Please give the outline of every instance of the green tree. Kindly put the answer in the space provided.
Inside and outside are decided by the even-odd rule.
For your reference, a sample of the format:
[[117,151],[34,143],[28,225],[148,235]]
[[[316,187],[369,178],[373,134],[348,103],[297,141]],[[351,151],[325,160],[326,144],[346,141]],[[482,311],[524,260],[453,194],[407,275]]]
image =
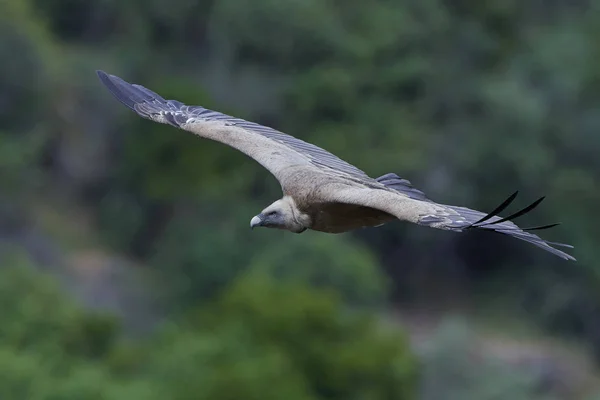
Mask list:
[[311,391],[320,398],[339,399],[409,399],[414,397],[417,379],[415,358],[408,349],[407,338],[398,331],[384,329],[373,316],[350,311],[344,307],[335,291],[317,291],[301,283],[276,280],[265,275],[250,274],[245,278],[239,279],[220,297],[214,305],[192,318],[192,325],[211,330],[224,323],[233,324],[265,345],[277,349],[302,375]]

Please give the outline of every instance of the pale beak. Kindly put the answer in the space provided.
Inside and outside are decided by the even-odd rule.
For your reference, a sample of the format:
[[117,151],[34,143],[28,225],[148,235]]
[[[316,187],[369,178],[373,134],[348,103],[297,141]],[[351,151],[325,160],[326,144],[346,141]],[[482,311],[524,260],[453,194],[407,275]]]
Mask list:
[[257,226],[261,226],[262,222],[263,222],[261,218],[259,216],[255,216],[251,219],[250,224],[251,229],[252,229]]

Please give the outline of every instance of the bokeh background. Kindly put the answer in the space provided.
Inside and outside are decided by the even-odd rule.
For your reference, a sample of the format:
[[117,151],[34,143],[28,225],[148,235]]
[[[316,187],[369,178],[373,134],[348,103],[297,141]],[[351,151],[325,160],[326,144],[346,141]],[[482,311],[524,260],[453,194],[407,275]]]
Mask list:
[[[386,0],[19,0],[0,0],[0,396],[2,400],[182,399],[399,400],[600,399],[600,325],[600,218],[600,0]],[[277,181],[257,164],[233,149],[142,119],[119,104],[99,82],[94,71],[99,68],[153,89],[165,97],[201,105],[274,127],[325,148],[374,176],[395,171],[437,201],[490,211],[517,188],[521,207],[545,194],[549,198],[533,213],[518,220],[525,225],[564,222],[542,236],[575,245],[576,263],[566,262],[524,242],[484,232],[457,234],[400,223],[335,236],[310,231],[301,235],[248,228],[250,218],[281,195]]]

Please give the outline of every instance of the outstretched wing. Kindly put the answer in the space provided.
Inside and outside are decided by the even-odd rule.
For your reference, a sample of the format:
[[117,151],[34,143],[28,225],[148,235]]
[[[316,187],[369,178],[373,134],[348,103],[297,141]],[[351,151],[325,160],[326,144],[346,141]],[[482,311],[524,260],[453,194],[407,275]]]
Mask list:
[[316,146],[271,128],[237,118],[199,106],[189,106],[175,100],[166,100],[154,92],[140,85],[128,83],[116,76],[97,71],[100,80],[118,100],[144,118],[157,122],[171,125],[191,132],[199,136],[226,144],[253,158],[274,175],[284,187],[288,167],[307,167],[316,170],[342,175],[362,181],[378,184],[361,170],[330,153]]
[[514,224],[511,220],[527,213],[534,209],[544,198],[538,200],[527,207],[505,218],[495,215],[501,212],[513,201],[517,194],[515,193],[493,211],[488,214],[462,207],[437,204],[426,198],[424,199],[408,197],[404,194],[386,190],[353,187],[349,185],[340,185],[335,188],[332,186],[322,194],[324,201],[360,205],[385,211],[399,219],[435,228],[460,232],[471,229],[482,229],[508,235],[526,241],[566,260],[574,260],[576,258],[552,246],[573,247],[565,244],[546,241],[529,231],[547,229],[558,224],[529,228],[521,228]]

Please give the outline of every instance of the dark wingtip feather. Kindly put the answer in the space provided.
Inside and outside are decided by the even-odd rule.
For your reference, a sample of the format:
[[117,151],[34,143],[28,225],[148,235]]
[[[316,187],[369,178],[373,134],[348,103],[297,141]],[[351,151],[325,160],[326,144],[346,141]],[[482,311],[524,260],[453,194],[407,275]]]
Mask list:
[[514,193],[495,209],[489,213],[479,220],[471,224],[472,228],[479,224],[488,220],[496,215],[501,212],[512,203],[517,196],[519,192],[520,191],[515,191]]
[[[497,214],[508,206],[514,199],[518,192],[516,192],[506,200],[492,212],[488,214],[462,207],[448,206],[466,221],[466,225],[456,227],[447,225],[449,229],[463,230],[466,229],[481,229],[511,236],[528,242],[566,260],[577,261],[574,257],[551,246],[573,248],[573,246],[561,243],[547,241],[528,231],[549,229],[560,224],[557,223],[522,229],[510,221],[533,210],[545,199],[545,196],[540,198],[528,206],[505,218],[500,218]],[[492,219],[492,222],[482,223],[490,219]]]
[[115,98],[130,109],[135,111],[134,107],[137,102],[131,92],[128,88],[129,84],[124,81],[116,76],[110,75],[101,70],[97,70],[96,72],[100,80],[107,88]]
[[528,206],[512,214],[507,217],[499,219],[499,220],[491,222],[484,224],[479,224],[478,227],[497,224],[515,219],[525,214],[526,214],[536,208],[545,198],[545,196],[543,196]]
[[542,226],[526,228],[521,229],[524,231],[525,231],[544,230],[552,228],[556,226],[560,225],[560,223],[552,223],[554,224],[550,224]]

